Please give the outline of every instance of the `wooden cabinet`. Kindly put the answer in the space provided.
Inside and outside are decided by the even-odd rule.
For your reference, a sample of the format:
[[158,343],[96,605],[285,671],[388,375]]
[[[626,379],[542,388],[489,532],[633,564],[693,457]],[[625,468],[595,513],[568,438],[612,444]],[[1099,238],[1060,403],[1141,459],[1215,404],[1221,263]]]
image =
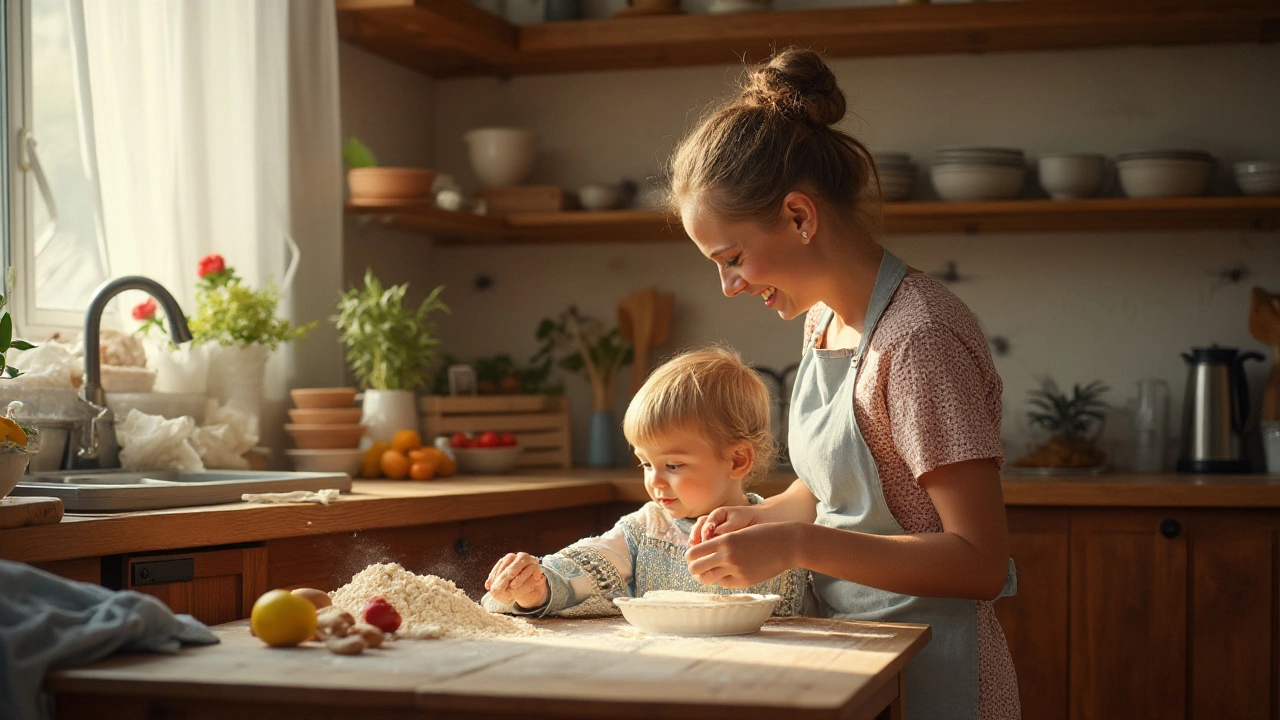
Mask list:
[[33,563],[34,567],[64,578],[77,581],[98,584],[102,584],[101,558],[96,557],[37,563]]
[[267,549],[261,545],[254,546],[146,555],[124,556],[119,564],[119,587],[151,595],[165,602],[174,612],[190,614],[202,622],[211,625],[247,618],[254,602],[267,588]]
[[996,608],[1018,673],[1024,718],[1183,717],[1279,718],[1280,667],[1280,516],[1273,511],[1156,509],[1009,508],[1011,550],[1019,572],[1019,594],[996,602]]

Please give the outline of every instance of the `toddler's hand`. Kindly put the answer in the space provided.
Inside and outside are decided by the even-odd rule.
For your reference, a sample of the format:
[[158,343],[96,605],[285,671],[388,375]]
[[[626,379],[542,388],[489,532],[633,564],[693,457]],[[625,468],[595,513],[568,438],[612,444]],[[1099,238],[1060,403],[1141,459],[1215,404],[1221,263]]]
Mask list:
[[753,506],[735,506],[733,507],[721,507],[698,519],[691,530],[689,541],[690,545],[697,545],[714,537],[738,530],[757,524],[759,515]]
[[485,589],[489,591],[494,599],[502,603],[514,603],[523,608],[536,608],[546,604],[549,594],[548,583],[541,569],[537,558],[525,552],[507,554],[495,564],[485,583]]

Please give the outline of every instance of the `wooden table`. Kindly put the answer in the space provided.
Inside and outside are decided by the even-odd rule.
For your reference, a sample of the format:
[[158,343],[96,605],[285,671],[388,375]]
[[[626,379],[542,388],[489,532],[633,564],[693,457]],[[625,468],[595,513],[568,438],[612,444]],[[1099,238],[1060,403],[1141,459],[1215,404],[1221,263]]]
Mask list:
[[270,649],[248,634],[245,621],[214,627],[222,641],[220,645],[184,648],[179,655],[118,655],[92,665],[49,672],[45,688],[56,696],[58,718],[308,718],[576,718],[788,718],[902,718],[905,668],[931,637],[928,626],[799,618],[772,618],[758,634],[719,638],[681,638],[641,634],[619,617],[586,620],[550,619],[535,622],[547,632],[537,637],[481,640],[399,640],[387,648],[352,657],[333,655],[315,642],[291,649]]

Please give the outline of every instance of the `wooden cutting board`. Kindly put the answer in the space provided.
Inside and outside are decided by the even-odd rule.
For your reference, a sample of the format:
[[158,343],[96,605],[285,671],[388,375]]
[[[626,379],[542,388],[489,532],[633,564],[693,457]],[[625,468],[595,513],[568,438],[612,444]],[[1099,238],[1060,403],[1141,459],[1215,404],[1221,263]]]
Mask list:
[[60,522],[64,512],[64,505],[58,497],[10,497],[0,498],[0,529],[7,529],[31,525],[53,524]]

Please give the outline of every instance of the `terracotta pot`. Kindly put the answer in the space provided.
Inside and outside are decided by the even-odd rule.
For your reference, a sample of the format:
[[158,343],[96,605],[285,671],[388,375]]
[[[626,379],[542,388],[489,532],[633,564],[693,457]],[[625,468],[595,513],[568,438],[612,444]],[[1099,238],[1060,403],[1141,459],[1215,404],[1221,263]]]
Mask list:
[[433,170],[418,168],[396,167],[374,167],[370,168],[353,168],[348,171],[348,181],[352,203],[379,204],[425,202],[429,200],[436,174]]

